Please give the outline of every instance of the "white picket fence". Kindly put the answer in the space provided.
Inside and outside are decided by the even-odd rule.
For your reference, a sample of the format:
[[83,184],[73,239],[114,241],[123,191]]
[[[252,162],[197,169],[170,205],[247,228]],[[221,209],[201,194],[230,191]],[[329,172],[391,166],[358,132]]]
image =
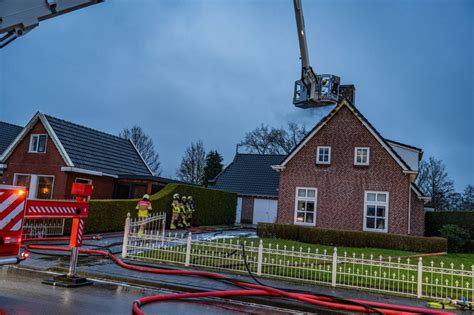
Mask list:
[[63,236],[64,233],[65,219],[55,219],[48,218],[44,219],[26,219],[23,226],[22,239],[32,238],[43,238],[48,237]]
[[446,265],[442,263],[436,266],[434,262],[424,266],[422,258],[408,259],[350,254],[346,252],[339,253],[336,247],[332,254],[325,250],[281,247],[270,243],[264,244],[262,240],[253,242],[241,241],[233,239],[222,239],[211,241],[193,240],[191,233],[175,234],[149,233],[140,238],[126,228],[122,256],[126,258],[143,261],[178,264],[188,267],[202,267],[242,273],[247,273],[246,263],[251,272],[259,276],[300,281],[311,283],[379,292],[422,298],[455,298],[459,299],[463,296],[474,303],[474,266],[455,268],[454,264]]

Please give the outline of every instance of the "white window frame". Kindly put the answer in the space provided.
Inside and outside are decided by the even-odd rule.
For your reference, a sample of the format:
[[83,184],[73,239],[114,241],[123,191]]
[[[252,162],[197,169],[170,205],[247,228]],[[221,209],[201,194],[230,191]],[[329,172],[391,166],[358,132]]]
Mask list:
[[87,181],[87,184],[92,184],[93,180],[91,179],[86,178],[76,177],[74,182],[77,183],[78,183],[77,180]]
[[[48,134],[31,134],[30,136],[30,140],[29,144],[28,153],[43,153],[43,154],[47,152]],[[38,151],[39,143],[39,139],[41,136],[45,136],[46,138],[44,150],[44,152],[42,152]],[[37,138],[37,146],[35,150],[33,147],[33,139],[36,138]]]
[[[331,164],[331,147],[329,146],[317,146],[316,153],[316,164],[322,164],[326,165]],[[328,161],[321,161],[320,158],[320,150],[322,149],[328,149]]]
[[[317,205],[318,189],[314,187],[296,187],[295,194],[294,218],[294,223],[295,225],[316,226],[317,212]],[[299,222],[297,220],[298,205],[298,201],[313,201],[314,203],[314,210],[313,223]],[[298,197],[298,190],[302,189],[309,190],[310,190],[314,190],[315,192],[315,196],[313,197]],[[305,213],[307,212],[305,209]]]
[[37,194],[38,184],[39,180],[38,177],[51,177],[53,178],[52,182],[51,191],[51,198],[49,199],[40,199],[43,200],[49,200],[53,199],[54,188],[55,180],[55,176],[53,175],[36,174],[22,173],[14,173],[14,185],[16,185],[18,175],[23,176],[30,176],[30,187],[26,187],[29,191],[28,198],[31,199],[37,199]]
[[[354,150],[354,165],[367,166],[370,164],[370,147],[355,147]],[[358,162],[357,159],[357,151],[359,150],[367,150],[367,160],[364,164],[364,162]]]
[[[388,231],[389,206],[389,192],[385,191],[365,191],[364,198],[363,221],[363,230],[366,231],[374,232],[387,233]],[[384,229],[370,228],[366,228],[367,220],[367,206],[385,206],[385,220]],[[385,194],[386,196],[386,202],[381,202],[377,201],[377,194]],[[367,201],[367,197],[370,192],[376,195],[375,201]],[[377,213],[377,209],[375,209],[374,220],[375,218],[375,225],[376,227]]]

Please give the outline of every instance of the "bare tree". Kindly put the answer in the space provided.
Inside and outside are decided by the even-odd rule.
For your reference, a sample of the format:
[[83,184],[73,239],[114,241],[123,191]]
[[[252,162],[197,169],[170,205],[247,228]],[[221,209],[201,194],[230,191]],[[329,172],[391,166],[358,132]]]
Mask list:
[[260,154],[288,154],[301,140],[307,133],[305,126],[299,126],[297,123],[289,122],[287,128],[277,128],[262,124],[250,132],[247,132],[244,139],[238,145],[246,148],[248,152]]
[[154,174],[154,175],[158,176],[162,173],[161,167],[161,163],[159,157],[159,155],[156,151],[153,141],[150,136],[146,134],[140,126],[134,126],[130,128],[125,128],[119,133],[119,137],[131,140],[136,147],[139,152]]
[[280,132],[282,136],[278,143],[283,153],[288,154],[293,150],[307,134],[307,131],[304,125],[301,126],[294,122],[289,122],[287,125],[287,129],[280,128]]
[[447,210],[449,207],[449,196],[454,190],[453,181],[448,176],[445,166],[441,160],[438,160],[431,156],[428,161],[423,161],[420,163],[419,174],[417,180],[418,185],[424,194],[431,196],[433,207],[437,210]]
[[252,153],[263,154],[280,154],[279,149],[276,143],[277,138],[281,136],[276,128],[271,128],[267,125],[262,124],[250,132],[247,132],[244,139],[238,144],[247,148],[248,152]]
[[206,162],[206,156],[203,143],[200,139],[197,143],[191,143],[191,146],[187,147],[186,149],[179,168],[177,171],[177,177],[181,180],[187,182],[202,185],[204,178],[204,169]]
[[464,210],[470,211],[474,211],[474,185],[467,185],[463,193],[463,206]]

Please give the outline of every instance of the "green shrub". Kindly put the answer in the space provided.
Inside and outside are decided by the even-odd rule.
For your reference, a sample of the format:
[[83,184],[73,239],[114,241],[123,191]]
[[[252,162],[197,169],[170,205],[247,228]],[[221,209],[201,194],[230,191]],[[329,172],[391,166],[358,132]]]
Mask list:
[[361,247],[395,249],[407,251],[424,252],[432,253],[435,252],[447,252],[447,243],[446,239],[438,237],[431,237],[409,236],[394,234],[356,231],[324,229],[320,228],[292,225],[263,223],[259,223],[257,227],[257,234],[261,237],[272,237],[284,239],[293,240],[309,243],[334,246]]
[[463,251],[465,245],[470,236],[467,230],[462,228],[457,225],[451,224],[447,224],[442,227],[439,231],[442,237],[446,238],[448,242],[448,251],[454,253]]
[[465,245],[464,248],[463,252],[466,253],[474,253],[474,240],[467,240]]
[[[150,196],[150,200],[153,208],[153,212],[167,212],[167,228],[169,226],[171,215],[171,206],[173,194],[177,193],[187,196],[193,196],[196,211],[193,215],[193,225],[199,226],[208,225],[229,225],[234,224],[237,198],[236,194],[222,191],[194,186],[178,184],[169,184],[156,194]],[[136,217],[136,213],[135,209],[138,199],[130,200],[91,200],[89,214],[86,224],[86,233],[95,233],[117,231],[123,230],[126,217],[129,211],[132,217]]]
[[439,232],[443,225],[452,224],[456,225],[468,231],[471,237],[474,238],[474,212],[462,211],[451,211],[447,212],[427,212],[425,218],[425,235],[430,236],[439,236],[441,232]]

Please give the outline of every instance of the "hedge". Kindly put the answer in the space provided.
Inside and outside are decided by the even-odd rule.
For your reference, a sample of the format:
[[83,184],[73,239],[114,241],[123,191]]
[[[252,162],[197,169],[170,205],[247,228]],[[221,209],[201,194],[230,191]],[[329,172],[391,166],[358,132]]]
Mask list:
[[450,224],[457,225],[462,228],[468,231],[470,235],[471,239],[474,239],[474,212],[462,211],[451,211],[449,212],[427,212],[425,218],[425,234],[428,236],[439,236],[440,234],[439,230],[441,229],[443,225]]
[[[192,224],[197,226],[212,225],[232,225],[235,221],[235,215],[237,199],[237,194],[194,186],[178,184],[169,184],[156,194],[150,196],[150,200],[153,208],[153,212],[167,212],[167,226],[168,228],[171,216],[171,208],[172,196],[176,193],[187,196],[193,196],[196,211],[193,215],[193,220]],[[139,199],[132,199],[128,200],[90,200],[89,214],[86,224],[86,233],[94,233],[118,231],[123,230],[126,217],[129,211],[132,217],[136,217],[135,208]]]
[[261,237],[268,237],[279,238],[317,244],[334,246],[363,247],[393,249],[408,251],[433,253],[436,252],[447,252],[447,240],[439,237],[431,237],[409,236],[394,234],[356,231],[342,230],[335,230],[295,225],[291,225],[264,223],[257,224],[257,235]]

